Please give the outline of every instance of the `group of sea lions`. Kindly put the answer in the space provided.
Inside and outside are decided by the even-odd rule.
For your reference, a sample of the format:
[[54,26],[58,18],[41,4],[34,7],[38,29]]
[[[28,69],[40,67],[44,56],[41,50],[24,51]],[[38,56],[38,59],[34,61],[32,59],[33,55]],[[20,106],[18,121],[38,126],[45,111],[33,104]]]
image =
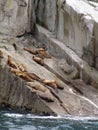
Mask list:
[[23,49],[29,52],[29,53],[33,54],[33,60],[39,64],[43,66],[44,64],[44,58],[49,58],[50,60],[51,57],[45,50],[44,48],[33,49],[26,47]]
[[[54,100],[54,98],[49,88],[50,87],[54,89],[55,90],[59,89],[57,88],[61,89],[65,89],[62,86],[58,85],[58,83],[54,80],[49,80],[40,78],[40,77],[33,73],[29,73],[26,68],[24,64],[23,63],[19,64],[14,61],[11,55],[8,55],[7,61],[7,65],[9,66],[11,73],[12,73],[21,78],[25,80],[26,82],[27,80],[26,85],[28,86],[33,90],[31,91],[35,93],[43,99],[47,100],[48,101],[53,102]],[[34,60],[38,63],[42,65],[44,65],[44,63],[43,59],[46,58],[51,58],[51,56],[42,48],[37,49],[35,50],[28,48],[24,47],[26,48],[23,49],[31,53],[32,55],[33,53],[33,60]],[[3,53],[0,49],[0,58],[3,58]],[[40,55],[41,57],[38,56]]]

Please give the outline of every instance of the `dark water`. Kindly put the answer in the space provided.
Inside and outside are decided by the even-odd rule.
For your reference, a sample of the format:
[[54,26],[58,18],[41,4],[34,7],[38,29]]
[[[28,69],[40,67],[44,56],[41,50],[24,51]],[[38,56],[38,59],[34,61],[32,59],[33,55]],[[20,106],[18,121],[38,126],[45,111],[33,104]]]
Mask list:
[[98,118],[90,117],[92,118],[88,117],[83,118],[81,117],[73,117],[69,116],[61,117],[57,116],[59,117],[50,117],[36,116],[29,114],[23,114],[11,113],[8,111],[0,111],[0,130],[98,130]]

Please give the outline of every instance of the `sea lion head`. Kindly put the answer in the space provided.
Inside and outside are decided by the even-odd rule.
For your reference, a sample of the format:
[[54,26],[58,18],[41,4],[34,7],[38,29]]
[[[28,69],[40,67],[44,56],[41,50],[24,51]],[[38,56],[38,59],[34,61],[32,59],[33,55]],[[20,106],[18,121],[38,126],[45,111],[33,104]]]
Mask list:
[[10,55],[8,55],[8,60],[12,60],[12,56]]

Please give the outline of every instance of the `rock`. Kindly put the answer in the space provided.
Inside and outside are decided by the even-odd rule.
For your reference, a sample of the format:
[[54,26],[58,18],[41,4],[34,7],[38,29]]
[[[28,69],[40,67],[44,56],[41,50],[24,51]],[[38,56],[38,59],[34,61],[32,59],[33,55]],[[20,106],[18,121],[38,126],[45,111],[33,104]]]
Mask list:
[[[0,47],[4,54],[4,58],[0,60],[0,105],[4,104],[9,106],[13,108],[21,108],[27,110],[29,110],[33,113],[37,114],[54,115],[59,115],[68,114],[77,116],[84,116],[91,115],[98,116],[97,112],[98,108],[96,89],[93,87],[98,87],[98,73],[95,69],[90,67],[90,66],[98,68],[98,53],[97,49],[98,37],[97,38],[98,32],[98,12],[95,7],[82,0],[76,1],[78,0],[65,0],[67,1],[59,0],[49,0],[51,1],[43,0],[25,0],[21,1],[17,0],[1,0],[0,5],[0,33],[3,35],[0,35]],[[50,89],[44,93],[42,87],[35,92],[31,87],[26,85],[26,81],[16,76],[10,72],[8,66],[6,65],[7,57],[10,53],[11,54],[16,63],[25,63],[26,71],[34,73],[43,79],[54,80],[62,90],[57,88],[58,90],[57,92],[48,85],[44,86]],[[35,47],[32,45],[38,46],[36,40],[34,41],[31,37],[33,36],[23,35],[27,33],[33,34],[34,32],[39,41],[39,45],[45,45],[49,52],[52,56],[51,59],[44,59],[44,66],[41,66],[32,60],[32,55],[22,49],[25,47]],[[81,80],[90,85],[86,85],[82,82],[76,81],[72,82],[72,78],[73,79],[79,78],[80,75]],[[59,65],[59,60],[64,59],[63,65]],[[41,26],[35,26],[36,19]],[[34,89],[40,88],[38,83]],[[87,92],[90,86],[90,93]],[[74,85],[73,89],[71,85]],[[86,62],[82,61],[85,60]],[[77,88],[79,91],[78,93]]]
[[[20,48],[16,48],[20,50],[8,50],[2,49],[4,53],[4,57],[1,61],[0,72],[1,73],[0,78],[0,105],[4,104],[14,109],[19,108],[19,109],[28,110],[33,113],[36,114],[47,115],[48,112],[48,115],[63,115],[68,114],[77,116],[83,116],[92,115],[97,116],[97,111],[98,107],[96,104],[96,100],[92,101],[89,98],[82,95],[74,89],[74,86],[72,90],[71,81],[71,79],[67,77],[71,83],[67,84],[62,81],[66,81],[66,76],[68,75],[62,75],[61,71],[57,63],[59,63],[60,59],[57,59],[53,57],[51,59],[47,59],[47,60],[51,60],[49,64],[49,66],[47,62],[48,69],[45,62],[45,66],[41,66],[34,61],[32,59],[32,54],[29,53],[23,49],[25,44],[25,41],[20,42],[22,38],[19,38],[18,41],[20,43],[17,43]],[[8,54],[13,56],[13,62],[14,60],[17,64],[22,63],[25,65],[27,73],[28,72],[33,73],[35,74],[42,79],[52,80],[56,81],[57,85],[63,87],[63,89],[58,89],[58,91],[54,91],[56,90],[47,85],[44,86],[40,84],[40,81],[30,82],[30,84],[27,84],[27,82],[21,78],[20,78],[13,74],[9,71],[9,67],[6,65],[7,57]],[[9,45],[9,43],[6,43],[6,46],[9,48],[14,45]],[[94,96],[90,91],[90,95],[92,95],[92,99],[94,99],[95,94]],[[30,49],[31,48],[35,46],[29,44]],[[51,65],[55,66],[54,67],[53,69]],[[30,37],[27,38],[30,39]],[[34,87],[33,89],[31,88]]]
[[48,0],[50,1],[44,0],[40,0],[38,3],[38,0],[37,0],[36,5],[36,11],[37,17],[36,15],[38,23],[42,25],[51,31],[53,31],[54,33],[55,29],[55,24],[57,12],[57,9],[56,0],[52,1],[54,0]]
[[[51,38],[51,35],[47,32],[49,31],[39,26],[37,26],[40,34],[40,38],[41,42],[45,43],[43,42],[47,43],[47,45],[49,49],[49,51],[51,54],[52,55],[58,58],[62,58],[66,59],[66,61],[70,64],[74,66],[78,69],[81,74],[82,71],[82,79],[85,83],[90,84],[93,86],[97,87],[98,89],[98,83],[97,85],[98,77],[98,73],[95,69],[91,67],[84,61],[73,51],[70,48],[66,47],[66,45],[62,42],[54,38]],[[53,63],[52,67],[53,65],[56,71],[56,67],[55,66],[57,63],[54,65]],[[66,79],[66,77],[67,76],[63,75],[64,79]],[[52,62],[49,62],[49,65],[51,65],[50,63]],[[62,80],[66,82],[66,81],[62,79]],[[67,80],[68,82],[68,79]]]
[[[67,1],[69,0],[67,0],[64,4],[62,0],[52,1],[48,1],[45,3],[44,4],[43,0],[39,2],[38,7],[36,10],[37,14],[37,19],[39,24],[47,29],[52,32],[53,35],[50,37],[54,37],[54,35],[67,46],[70,48],[79,55],[79,57],[83,58],[89,65],[98,69],[98,53],[97,49],[98,37],[97,39],[98,31],[98,18],[97,20],[98,14],[98,10],[96,10],[96,7],[98,7],[98,4],[93,2],[89,2],[86,0],[85,1],[81,0],[78,1],[76,0],[73,3],[73,0]],[[42,16],[43,12],[45,12],[44,15],[43,14]],[[57,9],[56,7],[57,4]],[[80,6],[83,5],[82,7]],[[47,7],[52,7],[50,8]],[[47,18],[50,17],[49,19]]]
[[1,34],[10,35],[19,36],[25,34],[25,32],[31,32],[31,31],[33,28],[35,23],[35,19],[34,8],[32,8],[32,6],[34,7],[34,4],[32,0],[28,1],[30,0],[25,0],[21,1],[17,0],[1,0],[0,3],[0,32]]
[[0,105],[5,104],[5,105],[9,105],[11,107],[15,109],[17,108],[31,111],[32,113],[41,114],[48,113],[55,115],[55,113],[53,114],[53,113],[38,96],[33,93],[32,92],[27,86],[26,88],[25,82],[19,78],[11,74],[11,72],[7,69],[9,68],[2,68],[0,65],[0,73],[1,71],[2,75],[0,75]]

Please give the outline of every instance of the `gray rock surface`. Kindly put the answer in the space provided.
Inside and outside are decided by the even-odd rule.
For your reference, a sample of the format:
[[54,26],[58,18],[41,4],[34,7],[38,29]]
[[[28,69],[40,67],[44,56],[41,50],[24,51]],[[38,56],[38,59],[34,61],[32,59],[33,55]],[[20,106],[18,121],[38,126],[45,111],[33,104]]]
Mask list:
[[[17,49],[16,51],[12,43],[11,45],[12,38],[9,38],[10,43],[11,44],[7,43],[8,38],[5,38],[5,43],[0,44],[0,47],[4,54],[4,58],[1,59],[0,70],[1,75],[0,76],[0,105],[5,105],[9,106],[14,109],[19,108],[19,109],[28,110],[35,114],[54,115],[63,115],[68,114],[77,116],[85,116],[90,115],[97,116],[98,107],[97,98],[98,98],[96,94],[98,91],[98,89],[94,89],[92,88],[94,87],[90,86],[90,92],[89,95],[85,93],[88,92],[87,87],[85,83],[79,79],[76,80],[77,76],[76,77],[78,70],[76,69],[71,69],[74,68],[67,63],[66,64],[66,60],[60,61],[62,60],[53,57],[50,59],[44,59],[44,66],[42,66],[36,63],[32,58],[32,54],[31,54],[23,49],[25,47],[29,47],[33,49],[36,47],[32,45],[35,40],[30,36],[26,36],[28,37],[23,36],[25,37],[18,38],[14,38],[14,43],[15,41]],[[54,102],[49,102],[41,97],[46,95],[43,94],[45,93],[41,93],[40,92],[41,96],[37,93],[33,92],[32,87],[28,86],[26,82],[28,81],[26,81],[21,78],[10,72],[9,67],[7,64],[7,56],[10,55],[13,57],[13,61],[14,61],[18,64],[22,63],[25,65],[27,72],[36,74],[38,76],[42,79],[53,80],[55,80],[58,85],[63,87],[64,89],[63,90],[59,89],[54,89],[48,86],[45,87],[49,89],[47,92],[50,90],[51,93],[53,98]],[[64,69],[67,73],[63,72],[61,68],[60,68],[62,61],[64,66],[65,63],[65,67]],[[77,86],[81,86],[82,85],[81,89]],[[86,86],[84,90],[83,86]],[[93,89],[95,91],[91,92]],[[48,96],[49,99],[49,95],[48,94],[46,97]],[[33,84],[34,85],[32,81],[31,84]],[[95,97],[96,95],[96,99],[95,101]]]
[[[97,45],[98,41],[97,37],[98,33],[98,13],[97,6],[98,8],[98,3],[93,2],[89,2],[82,0],[76,1],[78,0],[72,1],[74,0],[66,0],[65,4],[63,1],[64,0],[60,0],[48,1],[44,3],[43,4],[43,0],[40,0],[38,4],[38,8],[36,9],[37,15],[37,19],[39,24],[52,32],[60,41],[64,42],[64,44],[70,48],[78,54],[84,60],[91,66],[96,67],[94,68],[98,69],[98,63],[97,52],[98,54]],[[52,8],[47,8],[47,7],[51,7]],[[50,19],[49,17],[50,15]]]
[[[85,116],[89,115],[98,116],[98,105],[97,98],[98,89],[92,87],[98,87],[98,73],[95,69],[90,67],[91,66],[98,68],[97,50],[98,36],[98,17],[97,19],[98,14],[97,7],[95,7],[95,3],[89,3],[82,0],[76,1],[78,0],[66,0],[66,3],[62,0],[1,0],[0,5],[0,48],[4,53],[4,58],[0,60],[0,105],[7,105],[13,108],[21,108],[26,110],[30,110],[32,113],[50,115],[62,115],[67,114],[74,115]],[[54,80],[60,85],[64,87],[63,91],[58,89],[56,90],[48,86],[47,87],[53,96],[54,102],[48,102],[40,97],[43,97],[43,92],[39,97],[38,93],[35,94],[30,86],[27,86],[26,81],[16,76],[10,72],[7,63],[7,57],[9,54],[13,56],[13,60],[18,63],[23,63],[26,67],[28,72],[31,72],[36,74],[43,79]],[[32,60],[32,55],[27,52],[23,50],[23,47],[28,47],[33,48],[37,47],[42,44],[44,43],[49,52],[52,56],[51,60],[47,59],[44,59],[44,66],[41,66]],[[23,35],[26,33],[34,33],[34,31],[38,32],[36,36],[39,40],[39,44],[31,35]],[[36,20],[42,26],[36,26]],[[90,91],[88,92],[89,87]],[[82,61],[85,60],[86,62]]]
[[50,1],[46,0],[37,0],[36,3],[37,7],[36,5],[36,15],[38,23],[42,25],[51,31],[54,32],[56,31],[55,28],[56,30],[55,26],[57,19],[56,21],[57,9],[57,5],[56,4],[57,0],[48,0]]
[[0,33],[7,35],[12,35],[17,36],[22,35],[26,32],[30,32],[32,29],[35,23],[34,5],[33,0],[0,0]]

